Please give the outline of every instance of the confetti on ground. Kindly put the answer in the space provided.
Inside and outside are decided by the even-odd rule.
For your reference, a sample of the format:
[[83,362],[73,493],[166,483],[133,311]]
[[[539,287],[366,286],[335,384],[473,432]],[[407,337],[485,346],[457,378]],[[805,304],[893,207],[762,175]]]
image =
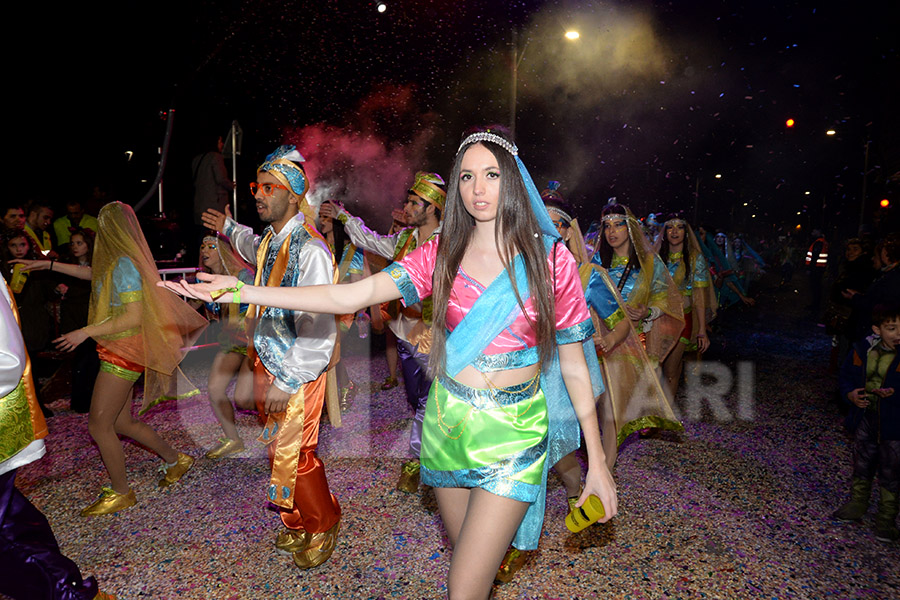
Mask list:
[[[722,400],[733,419],[717,422],[707,408],[698,420],[687,420],[685,435],[628,439],[616,469],[621,511],[612,523],[572,535],[563,526],[566,502],[560,482],[551,477],[544,534],[538,554],[513,582],[496,590],[495,598],[735,599],[888,598],[900,596],[900,551],[876,542],[872,533],[874,505],[861,524],[839,524],[828,517],[844,500],[849,476],[849,449],[834,396],[834,378],[826,372],[830,342],[800,310],[793,291],[765,291],[756,309],[731,309],[717,321],[706,363],[750,361],[755,368],[752,420],[740,419],[735,394]],[[343,507],[342,529],[335,555],[319,569],[303,573],[272,548],[279,521],[263,500],[268,468],[261,445],[254,443],[238,456],[214,462],[201,456],[221,435],[203,395],[156,408],[144,418],[177,448],[201,458],[181,483],[165,491],[156,487],[158,459],[134,444],[126,444],[126,461],[139,504],[114,516],[82,519],[77,512],[93,500],[106,476],[87,431],[87,416],[69,412],[67,397],[52,403],[47,457],[20,470],[18,486],[48,517],[64,552],[101,583],[101,589],[125,599],[437,598],[442,597],[450,553],[430,489],[411,496],[393,489],[406,449],[410,415],[402,386],[384,392],[366,384],[354,400],[340,430],[323,424],[319,444],[331,487]],[[349,375],[359,383],[384,381],[387,369],[381,352],[368,350],[369,340],[348,339],[344,346]],[[188,375],[202,386],[210,355],[192,354],[185,365]],[[255,439],[256,417],[239,411],[238,424],[246,442]],[[686,399],[678,398],[682,415],[690,410]]]

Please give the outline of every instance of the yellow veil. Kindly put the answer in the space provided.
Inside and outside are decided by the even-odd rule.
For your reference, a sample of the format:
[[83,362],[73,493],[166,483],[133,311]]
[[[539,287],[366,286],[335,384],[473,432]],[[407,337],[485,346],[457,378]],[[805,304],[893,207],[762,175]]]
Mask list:
[[[654,252],[659,253],[667,225],[673,221],[680,221],[685,227],[685,244],[689,249],[689,265],[681,261],[672,278],[679,290],[682,288],[688,267],[695,278],[699,269],[706,270],[706,282],[691,281],[692,290],[690,297],[691,309],[704,310],[706,317],[706,323],[709,324],[716,316],[718,304],[705,257],[698,241],[690,225],[682,219],[675,219],[666,221],[657,236],[654,246]],[[695,344],[699,326],[699,319],[692,319],[692,325],[691,344]]]
[[[628,227],[629,238],[640,266],[637,281],[626,303],[632,306],[643,304],[651,308],[658,308],[661,312],[660,316],[652,322],[652,327],[645,337],[646,353],[655,365],[661,363],[678,341],[684,325],[683,305],[680,292],[669,274],[667,269],[646,238],[640,223],[626,206],[626,214],[611,213],[604,216],[602,220],[617,219],[625,219]],[[598,241],[598,251],[606,242],[602,229]],[[594,259],[598,258],[596,252]]]
[[605,269],[596,263],[582,265],[579,269],[583,288],[587,288],[592,271],[597,271],[610,292],[615,298],[619,308],[607,322],[599,318],[594,309],[589,310],[598,336],[602,337],[608,333],[622,320],[628,321],[628,332],[624,340],[599,357],[606,387],[598,405],[598,413],[605,436],[608,430],[616,432],[616,446],[621,445],[627,437],[636,431],[647,428],[656,428],[683,431],[683,427],[676,416],[662,387],[655,367],[630,321],[624,313],[624,304],[613,282]]
[[113,274],[121,258],[128,257],[141,277],[141,289],[130,293],[135,301],[141,301],[141,323],[137,328],[95,338],[98,343],[118,356],[145,367],[145,385],[141,414],[171,391],[174,381],[173,375],[186,352],[206,326],[207,321],[177,296],[157,286],[160,279],[157,268],[132,207],[119,202],[112,202],[101,209],[98,218],[99,225],[92,260],[92,293],[90,301],[88,323],[94,325],[117,317],[126,311],[123,304],[113,305]]
[[[252,283],[255,272],[255,268],[245,261],[234,248],[227,238],[217,233],[210,232],[203,239],[204,243],[208,241],[216,244],[216,251],[226,275],[240,277],[243,272],[249,273],[241,280],[247,283]],[[223,323],[228,329],[229,333],[239,336],[245,346],[250,332],[246,332],[244,316],[246,312],[246,304],[242,313],[240,304],[221,304],[220,307]],[[204,271],[201,259],[200,270]]]

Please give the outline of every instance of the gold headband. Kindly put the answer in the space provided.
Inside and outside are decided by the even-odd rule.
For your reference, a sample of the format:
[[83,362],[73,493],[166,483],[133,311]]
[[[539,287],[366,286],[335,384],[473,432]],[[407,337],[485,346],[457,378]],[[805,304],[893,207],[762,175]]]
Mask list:
[[439,184],[444,184],[444,180],[436,173],[418,172],[416,175],[415,181],[409,189],[409,191],[436,206],[438,209],[443,210],[446,198],[446,192],[438,187]]

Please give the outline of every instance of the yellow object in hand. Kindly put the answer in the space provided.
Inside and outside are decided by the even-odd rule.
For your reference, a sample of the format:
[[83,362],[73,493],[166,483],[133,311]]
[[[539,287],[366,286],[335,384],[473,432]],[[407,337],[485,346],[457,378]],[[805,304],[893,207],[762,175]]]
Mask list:
[[566,516],[565,521],[566,526],[571,532],[576,533],[582,530],[601,519],[605,514],[605,510],[601,500],[596,495],[590,495],[581,507],[576,507]]

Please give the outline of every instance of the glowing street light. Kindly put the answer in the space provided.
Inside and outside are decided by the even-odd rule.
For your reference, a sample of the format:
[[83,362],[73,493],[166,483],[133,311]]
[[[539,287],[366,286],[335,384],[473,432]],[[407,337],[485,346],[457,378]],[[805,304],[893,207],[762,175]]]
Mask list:
[[385,12],[387,7],[385,3],[378,3],[376,7],[376,9],[379,13],[383,13]]
[[720,179],[722,178],[722,174],[716,174],[715,177],[716,179]]
[[830,129],[826,131],[826,135],[828,136],[832,136],[836,135],[836,131],[832,129]]
[[[517,102],[517,88],[518,72],[519,66],[522,61],[530,39],[527,39],[520,52],[518,46],[518,30],[514,28],[512,32],[512,39],[511,48],[512,52],[511,87],[510,118],[510,133],[515,140],[516,128]],[[570,30],[565,33],[565,38],[571,41],[576,40],[580,38],[580,33],[574,30]]]

